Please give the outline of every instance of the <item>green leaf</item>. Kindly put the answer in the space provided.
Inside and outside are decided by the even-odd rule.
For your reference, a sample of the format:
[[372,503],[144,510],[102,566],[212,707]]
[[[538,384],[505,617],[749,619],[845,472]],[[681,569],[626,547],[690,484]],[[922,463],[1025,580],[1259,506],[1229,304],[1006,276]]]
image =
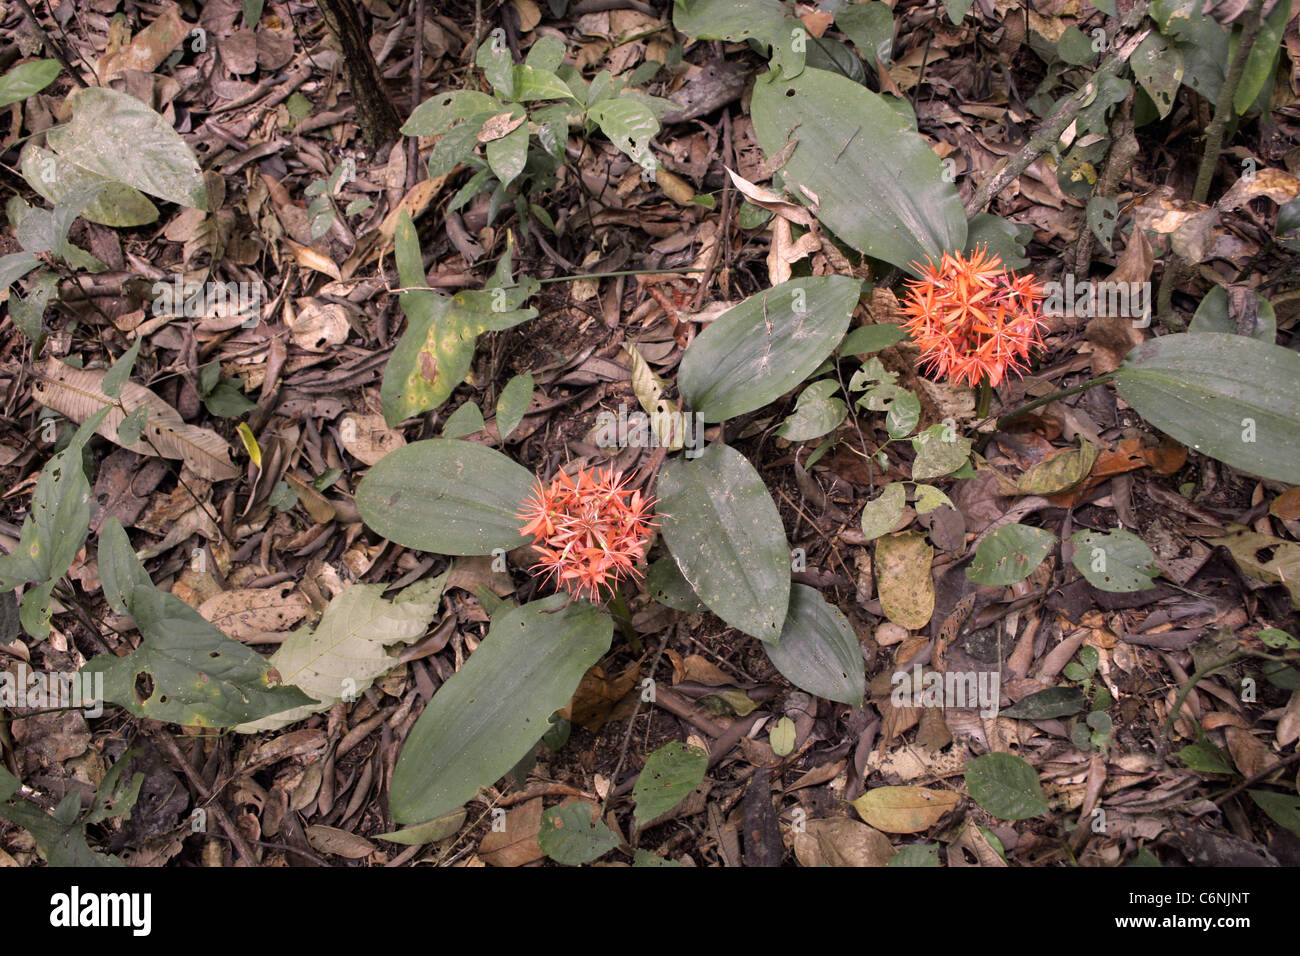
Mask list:
[[475,64],[483,70],[484,76],[492,87],[495,94],[508,101],[514,99],[514,64],[510,51],[501,38],[501,33],[493,33],[477,48],[475,59]]
[[804,69],[805,53],[801,51],[808,38],[800,22],[792,17],[780,0],[694,0],[690,4],[676,3],[673,15],[674,26],[680,32],[697,39],[714,39],[741,42],[751,39],[772,48],[773,66],[786,76],[796,76]]
[[839,426],[847,416],[847,406],[835,394],[839,386],[834,380],[826,379],[814,383],[803,390],[797,400],[795,410],[776,431],[778,435],[792,442],[812,440],[827,434]]
[[2,766],[0,766],[0,801],[8,800],[21,786],[21,782],[11,774]]
[[436,94],[419,105],[400,129],[405,136],[436,136],[445,133],[458,123],[471,117],[495,115],[504,111],[504,104],[488,94],[472,90],[459,90]]
[[1229,774],[1233,772],[1220,750],[1209,742],[1201,742],[1184,746],[1177,753],[1178,758],[1190,769],[1205,773]]
[[938,423],[922,431],[910,440],[917,454],[913,462],[911,478],[915,481],[923,481],[947,475],[961,468],[969,459],[972,440],[948,431],[948,426]]
[[1181,51],[1168,43],[1158,34],[1153,33],[1143,40],[1131,57],[1130,64],[1135,77],[1148,94],[1158,110],[1160,118],[1165,118],[1172,111],[1175,96],[1183,78],[1185,66]]
[[[1242,75],[1234,96],[1234,109],[1238,115],[1245,115],[1255,103],[1266,84],[1275,72],[1282,38],[1291,15],[1290,8],[1284,2],[1275,5],[1261,25],[1254,44],[1248,54]],[[1229,59],[1234,55],[1241,38],[1241,31],[1236,31],[1229,42]]]
[[1276,649],[1287,649],[1300,651],[1300,641],[1287,632],[1276,628],[1264,628],[1255,636],[1268,647]]
[[477,404],[471,401],[467,401],[455,410],[447,419],[443,427],[443,437],[449,439],[457,439],[485,429],[485,424],[482,413]]
[[559,68],[563,61],[565,50],[565,42],[556,36],[548,34],[536,37],[525,58],[526,65],[534,69],[554,72]]
[[40,264],[40,260],[31,251],[24,251],[0,256],[0,289],[7,288]]
[[774,754],[781,758],[793,753],[797,740],[797,728],[794,722],[787,716],[783,716],[772,727],[769,733],[769,744]]
[[1012,706],[1001,710],[997,716],[1031,720],[1043,720],[1072,715],[1083,710],[1087,703],[1082,690],[1077,687],[1052,687],[1025,697]]
[[121,391],[122,387],[129,379],[143,342],[143,338],[137,338],[134,344],[118,358],[106,373],[101,383],[101,391],[106,395],[112,398],[117,398]]
[[859,327],[850,332],[845,338],[837,350],[840,355],[844,356],[874,353],[897,343],[907,337],[905,331],[899,326],[886,323],[882,323]]
[[695,460],[670,459],[664,467],[658,485],[662,534],[680,570],[696,595],[727,624],[769,643],[778,642],[787,615],[790,589],[789,549],[778,510],[756,470],[739,451],[716,443]]
[[514,66],[514,99],[519,102],[528,102],[540,100],[567,99],[576,105],[581,106],[567,85],[551,70],[534,66],[530,63]]
[[956,24],[960,24],[971,6],[972,0],[943,0],[943,4],[951,23]]
[[752,296],[713,321],[691,343],[681,361],[677,383],[684,400],[708,422],[719,422],[760,408],[798,385],[831,353],[844,334],[861,293],[861,283],[845,276],[794,279]]
[[467,812],[463,809],[458,809],[435,819],[410,827],[382,834],[377,834],[377,838],[404,845],[423,845],[447,839],[459,832],[467,817]]
[[485,148],[486,158],[490,168],[503,185],[509,185],[522,173],[526,163],[529,134],[526,122],[504,136],[488,142]]
[[970,795],[980,807],[994,816],[1006,820],[1028,819],[1046,813],[1049,808],[1036,772],[1030,764],[1020,757],[1006,753],[992,753],[972,759],[967,766],[965,778]]
[[[1215,285],[1207,294],[1198,307],[1188,328],[1189,333],[1213,332],[1227,334],[1237,334],[1236,320],[1230,315],[1227,291],[1224,287]],[[1270,301],[1252,292],[1256,301],[1257,311],[1254,327],[1248,333],[1251,337],[1267,344],[1274,344],[1277,335],[1276,314]]]
[[467,442],[445,439],[427,439],[394,450],[373,465],[357,489],[356,504],[365,523],[381,535],[404,546],[437,553],[457,555],[490,554],[494,548],[515,549],[526,542],[519,532],[524,523],[515,516],[535,481],[531,473],[495,449]]
[[819,197],[817,217],[829,229],[856,250],[905,269],[928,256],[937,260],[944,250],[961,250],[966,242],[967,222],[955,184],[943,180],[941,161],[904,117],[881,96],[842,76],[810,68],[791,81],[782,81],[771,76],[757,80],[752,101],[752,120],[760,143],[768,157],[778,154],[792,139],[799,142],[780,174],[792,196],[809,205],[809,194]]
[[966,572],[968,578],[977,584],[989,586],[1005,586],[1023,581],[1038,567],[1051,551],[1057,540],[1051,532],[1018,523],[1003,526],[986,536],[980,543]]
[[145,775],[140,772],[133,773],[128,780],[123,773],[140,751],[134,747],[118,758],[100,782],[92,808],[86,815],[83,822],[89,824],[102,822],[107,819],[123,817],[128,818],[138,799]]
[[105,699],[122,706],[135,715],[177,724],[226,728],[308,703],[311,699],[295,688],[277,686],[268,660],[244,645],[227,637],[175,595],[155,589],[132,550],[127,535],[116,518],[110,517],[100,532],[98,559],[106,597],[113,595],[134,619],[143,639],[137,649],[123,657],[104,652],[87,663],[81,672],[103,674]]
[[1068,539],[1077,546],[1072,559],[1074,565],[1092,586],[1104,591],[1117,593],[1147,590],[1155,587],[1154,578],[1159,572],[1155,565],[1155,557],[1150,547],[1139,537],[1121,528],[1106,534],[1090,531],[1079,531]]
[[447,573],[412,584],[390,601],[384,599],[385,584],[354,584],[335,596],[326,607],[318,624],[297,628],[268,660],[286,686],[296,687],[316,701],[234,727],[235,732],[248,733],[279,729],[328,709],[344,699],[357,697],[400,662],[388,649],[398,642],[412,643],[422,637],[439,609]]
[[54,127],[47,132],[47,143],[66,160],[101,178],[130,185],[147,194],[200,210],[207,210],[207,191],[202,172],[191,149],[162,116],[131,95],[106,88],[91,87],[74,91],[64,103],[72,115],[66,125]]
[[703,750],[672,740],[651,754],[637,779],[633,792],[635,804],[634,817],[638,825],[643,825],[675,807],[703,781],[708,765],[708,756]]
[[889,867],[940,867],[938,852],[940,847],[936,844],[925,844],[923,845],[912,845],[901,847],[896,855],[885,865]]
[[893,13],[888,4],[874,0],[870,2],[848,5],[835,12],[835,24],[857,47],[869,64],[876,57],[886,63],[891,62],[894,27]]
[[511,378],[503,389],[497,401],[496,414],[496,423],[499,439],[503,447],[508,437],[521,422],[530,404],[534,390],[534,379],[529,373],[522,373]]
[[147,424],[148,406],[141,405],[130,414],[123,418],[119,424],[117,430],[118,441],[124,446],[131,445],[140,439]]
[[584,673],[608,650],[612,637],[612,618],[587,602],[575,602],[564,607],[567,595],[554,595],[510,610],[494,620],[487,636],[462,668],[441,686],[416,723],[402,749],[390,785],[390,804],[395,821],[414,824],[448,813],[472,798],[480,787],[496,782],[533,748],[546,731],[549,715],[569,702]]
[[119,182],[111,181],[72,164],[53,152],[29,143],[20,156],[20,167],[24,178],[35,191],[54,205],[64,203],[71,197],[93,186],[102,186],[103,190],[81,213],[87,220],[112,227],[123,228],[148,224],[157,220],[159,213],[157,207],[137,189]]
[[[536,310],[518,308],[539,287],[535,280],[528,279],[507,288],[501,285],[484,291],[466,291],[449,298],[427,289],[411,288],[401,293],[400,304],[409,321],[387,365],[381,387],[381,400],[386,422],[392,427],[411,415],[440,407],[469,372],[478,335],[489,330],[504,330],[536,316]],[[426,283],[415,227],[406,212],[401,213],[395,231],[395,258],[403,287],[423,287]],[[510,245],[497,268],[509,262]]]
[[618,846],[622,841],[599,817],[599,808],[594,804],[579,800],[544,810],[537,838],[538,845],[547,856],[561,864],[575,866],[591,862]]
[[865,503],[861,517],[861,529],[868,540],[873,540],[893,530],[899,522],[906,503],[906,495],[904,485],[897,481],[885,486],[878,498]]
[[223,380],[214,387],[211,392],[203,397],[204,406],[212,415],[222,418],[236,418],[257,408],[257,404],[249,399],[229,380]]
[[980,247],[1000,257],[1005,267],[1014,270],[1024,269],[1030,263],[1025,254],[1025,248],[1033,232],[1032,227],[1014,222],[989,213],[978,213],[969,220],[965,249],[968,256]]
[[261,19],[264,6],[264,0],[242,0],[242,10],[245,28],[253,31]]
[[1069,24],[1057,42],[1057,54],[1064,61],[1072,65],[1079,66],[1090,64],[1096,57],[1096,52],[1092,47],[1092,42],[1077,26]]
[[595,104],[588,109],[588,115],[601,129],[611,142],[635,162],[645,168],[657,168],[657,163],[649,147],[650,139],[659,133],[660,125],[652,109],[633,96],[619,96]]
[[28,62],[15,67],[0,77],[0,108],[4,108],[29,97],[42,90],[56,79],[61,68],[56,59],[43,59]]
[[688,613],[696,613],[707,609],[691,589],[672,558],[661,558],[651,564],[647,572],[645,585],[648,594],[656,601],[670,608]]
[[99,868],[124,866],[123,861],[116,857],[93,852],[87,844],[82,823],[77,820],[77,813],[80,807],[80,795],[74,791],[64,798],[52,816],[27,802],[19,802],[0,804],[0,817],[21,826],[31,834],[41,855],[50,867],[88,867]]
[[890,404],[885,422],[886,430],[891,437],[897,439],[905,437],[912,432],[920,420],[921,408],[919,398],[912,390],[901,389]]
[[647,850],[638,848],[634,853],[633,867],[664,867],[679,868],[685,865],[678,861],[661,857]]
[[1150,339],[1129,353],[1117,373],[1116,382],[1120,395],[1150,423],[1189,447],[1252,474],[1291,484],[1300,484],[1300,355],[1284,348],[1241,336],[1212,333],[1181,333]]
[[1247,791],[1258,806],[1273,820],[1297,836],[1300,836],[1300,799],[1294,794],[1252,789]]
[[779,643],[763,645],[768,658],[780,673],[795,686],[818,697],[860,707],[865,691],[865,673],[861,647],[853,629],[840,611],[824,599],[816,589],[800,584],[793,584],[791,592],[788,613]]

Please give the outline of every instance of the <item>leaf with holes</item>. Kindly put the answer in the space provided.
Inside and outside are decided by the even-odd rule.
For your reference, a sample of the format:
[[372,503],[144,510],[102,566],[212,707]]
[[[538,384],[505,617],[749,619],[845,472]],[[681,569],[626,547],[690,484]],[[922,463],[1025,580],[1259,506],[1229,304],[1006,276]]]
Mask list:
[[977,547],[974,557],[966,570],[967,577],[976,584],[991,586],[1002,586],[1018,583],[1028,577],[1045,559],[1057,541],[1053,534],[1042,529],[1016,523],[1002,526],[985,537]]
[[683,356],[678,373],[678,386],[684,400],[708,422],[719,422],[760,408],[798,385],[816,369],[842,339],[861,294],[861,282],[841,276],[794,279],[757,294],[715,319],[695,338]]
[[549,716],[568,703],[586,671],[609,649],[613,630],[612,618],[587,602],[567,603],[563,594],[508,610],[493,621],[487,636],[462,667],[440,687],[416,723],[403,746],[391,781],[390,800],[394,821],[405,824],[421,823],[452,811],[504,776],[535,746],[547,730]]
[[636,804],[634,814],[637,823],[643,825],[674,808],[703,781],[708,765],[708,756],[704,751],[674,740],[667,743],[651,754],[637,779],[633,792],[633,798]]
[[591,862],[618,846],[622,840],[599,818],[599,808],[594,804],[579,800],[544,810],[537,838],[538,845],[547,856],[561,864],[575,866]]
[[840,611],[826,601],[816,589],[800,584],[793,584],[788,613],[780,641],[773,645],[763,645],[769,660],[786,679],[801,689],[822,698],[860,706],[865,692],[865,672],[861,648],[853,629]]
[[779,640],[787,614],[791,584],[788,544],[778,510],[756,470],[741,453],[725,445],[714,444],[695,460],[672,459],[664,466],[658,486],[661,529],[672,556],[694,593],[726,623],[771,644]]
[[82,673],[103,674],[105,700],[121,705],[135,715],[177,724],[210,727],[231,727],[312,702],[297,688],[279,686],[279,676],[267,660],[246,646],[227,637],[177,597],[154,587],[131,547],[125,531],[116,518],[109,518],[100,533],[98,558],[106,599],[133,617],[143,638],[138,648],[122,658],[106,652],[86,663]]

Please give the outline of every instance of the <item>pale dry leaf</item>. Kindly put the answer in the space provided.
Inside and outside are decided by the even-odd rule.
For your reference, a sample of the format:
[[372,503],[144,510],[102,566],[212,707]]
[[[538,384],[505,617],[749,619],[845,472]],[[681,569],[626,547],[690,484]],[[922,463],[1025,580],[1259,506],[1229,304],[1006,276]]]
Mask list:
[[[101,387],[106,371],[78,369],[50,357],[33,387],[34,400],[79,424],[104,407],[111,408],[96,433],[137,454],[183,460],[199,477],[214,481],[235,478],[240,472],[230,458],[231,446],[213,431],[185,423],[178,412],[152,391],[132,382],[125,383],[119,396],[120,404],[104,394]],[[142,406],[148,409],[144,433],[134,443],[127,445],[118,438],[118,428],[127,415]]]
[[373,465],[390,452],[405,445],[405,440],[401,433],[388,427],[382,415],[348,413],[340,419],[339,430],[344,449],[355,458],[367,465]]
[[290,583],[268,588],[247,588],[225,591],[206,600],[198,609],[199,614],[234,640],[244,641],[271,632],[283,631],[302,620],[307,615],[310,605],[304,594]]

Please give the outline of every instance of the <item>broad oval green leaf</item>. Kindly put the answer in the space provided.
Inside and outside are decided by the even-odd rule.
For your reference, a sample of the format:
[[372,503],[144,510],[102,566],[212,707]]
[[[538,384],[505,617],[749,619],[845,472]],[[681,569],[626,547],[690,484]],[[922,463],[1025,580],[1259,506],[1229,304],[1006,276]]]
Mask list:
[[388,453],[372,467],[357,489],[356,504],[365,524],[386,538],[404,546],[441,554],[466,555],[490,554],[495,548],[515,549],[526,542],[520,532],[523,522],[515,516],[535,480],[531,473],[495,449],[451,438],[421,440]]
[[885,486],[878,498],[865,503],[861,517],[861,528],[867,540],[873,540],[893,530],[899,522],[906,504],[906,495],[904,485],[898,481]]
[[435,136],[446,132],[462,120],[486,113],[500,113],[503,108],[501,102],[487,94],[472,90],[460,90],[436,94],[422,103],[414,110],[401,129],[405,136]]
[[635,803],[634,817],[639,824],[643,824],[672,809],[694,790],[703,781],[708,765],[708,754],[697,748],[673,739],[650,755],[636,782],[633,792]]
[[739,451],[716,443],[695,460],[673,459],[664,466],[658,485],[660,518],[665,541],[686,581],[705,604],[726,623],[767,643],[778,642],[787,614],[791,583],[788,545],[778,510],[756,470]]
[[58,76],[61,68],[56,59],[42,59],[21,64],[10,70],[0,77],[0,108],[7,107],[13,103],[23,100],[45,88]]
[[20,167],[25,180],[35,191],[52,204],[57,205],[91,187],[103,183],[105,188],[83,209],[82,216],[92,222],[119,228],[139,226],[153,222],[158,218],[158,208],[136,188],[117,182],[107,182],[100,177],[76,166],[54,153],[29,143],[20,156]]
[[835,395],[839,387],[835,380],[823,379],[808,386],[799,395],[794,412],[788,416],[775,433],[791,442],[808,441],[824,436],[839,426],[847,416],[847,408],[844,402]]
[[[1199,305],[1188,327],[1188,333],[1214,332],[1237,335],[1236,322],[1230,314],[1227,290],[1222,286],[1215,286],[1208,292]],[[1276,338],[1277,330],[1275,310],[1268,300],[1252,292],[1257,310],[1254,325],[1246,334],[1265,343],[1272,344]]]
[[1300,484],[1300,354],[1247,337],[1217,333],[1179,333],[1154,338],[1136,347],[1125,359],[1115,377],[1118,391],[1148,422],[1189,447],[1249,473],[1290,484]]
[[565,607],[566,595],[555,595],[510,610],[494,620],[488,634],[463,667],[441,687],[420,716],[402,748],[390,785],[390,804],[394,820],[405,825],[427,821],[452,811],[474,797],[480,787],[492,784],[511,770],[545,734],[549,715],[569,702],[584,673],[609,649],[613,631],[612,618],[587,602],[574,602]]
[[826,601],[816,589],[800,584],[793,584],[788,612],[780,641],[775,645],[763,645],[769,659],[779,672],[797,687],[821,698],[861,706],[865,691],[865,672],[861,649],[854,631],[840,611]]
[[575,866],[592,862],[620,844],[621,840],[600,818],[596,804],[578,800],[544,810],[537,838],[538,845],[547,856],[561,864]]
[[1036,772],[1026,760],[1008,753],[991,753],[973,759],[967,766],[965,777],[970,795],[980,807],[996,817],[1006,820],[1019,820],[1031,818],[1047,812],[1049,808]]
[[964,249],[968,224],[956,186],[944,180],[941,161],[901,114],[880,96],[843,76],[809,68],[791,81],[762,76],[755,85],[751,116],[761,146],[769,157],[778,154],[791,139],[799,141],[781,173],[791,193],[804,203],[810,202],[800,185],[818,198],[817,217],[826,227],[857,250],[907,270],[927,256],[938,259],[944,250]]
[[207,209],[207,193],[204,177],[192,150],[162,116],[131,95],[106,88],[92,87],[74,91],[66,101],[72,116],[66,125],[53,127],[46,136],[51,148],[65,159],[100,178],[132,186],[144,193],[199,210]]
[[980,542],[966,571],[968,578],[977,584],[988,586],[1004,586],[1023,581],[1041,564],[1057,541],[1055,535],[1045,530],[1017,523],[1002,526],[988,535]]
[[509,436],[522,420],[530,404],[534,390],[534,380],[530,373],[521,373],[511,378],[502,390],[497,401],[496,412],[496,425],[500,443],[503,447]]
[[758,409],[798,385],[829,355],[842,338],[861,293],[861,282],[841,276],[793,279],[750,297],[715,320],[690,344],[679,366],[678,387],[685,401],[708,422],[718,422]]
[[1001,710],[997,716],[1019,719],[1040,720],[1072,715],[1084,709],[1086,702],[1081,688],[1072,687],[1051,687],[1025,697],[1012,706]]
[[1107,592],[1132,592],[1155,588],[1154,578],[1158,572],[1153,551],[1139,536],[1120,528],[1106,534],[1085,530],[1072,535],[1070,540],[1076,547],[1072,560],[1073,564],[1094,587]]

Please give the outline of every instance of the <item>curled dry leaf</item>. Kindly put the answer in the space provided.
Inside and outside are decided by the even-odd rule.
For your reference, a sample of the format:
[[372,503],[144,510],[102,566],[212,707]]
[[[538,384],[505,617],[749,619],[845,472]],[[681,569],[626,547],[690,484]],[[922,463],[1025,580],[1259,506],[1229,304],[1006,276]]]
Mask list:
[[[111,409],[97,430],[98,434],[137,454],[183,460],[199,477],[214,481],[235,478],[239,472],[230,457],[230,445],[213,431],[185,423],[178,412],[152,391],[129,381],[123,385],[118,403],[104,394],[101,387],[106,371],[78,369],[50,357],[34,387],[34,396],[37,402],[56,411],[79,424],[106,406]],[[118,436],[118,428],[128,414],[143,406],[148,409],[143,433],[134,443],[126,444]]]
[[349,413],[340,420],[339,431],[345,450],[355,458],[367,465],[374,465],[387,454],[405,445],[405,440],[400,432],[388,428],[382,415]]

